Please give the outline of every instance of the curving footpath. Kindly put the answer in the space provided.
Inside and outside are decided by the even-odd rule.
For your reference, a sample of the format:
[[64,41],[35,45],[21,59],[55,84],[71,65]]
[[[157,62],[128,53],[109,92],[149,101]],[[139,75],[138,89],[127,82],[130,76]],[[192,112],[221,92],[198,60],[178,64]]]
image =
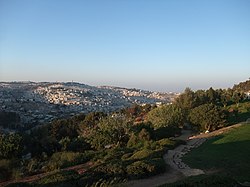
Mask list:
[[181,145],[172,150],[168,150],[168,152],[163,156],[165,163],[171,167],[168,171],[160,175],[155,176],[145,179],[133,180],[126,183],[125,186],[140,187],[151,186],[149,187],[158,186],[167,183],[171,183],[184,178],[188,176],[193,176],[197,175],[204,174],[204,170],[190,168],[189,166],[184,163],[183,163],[181,158],[192,149],[197,147],[199,146],[206,141],[206,138],[196,138],[190,139],[188,138],[192,136],[191,131],[187,130],[183,130],[181,136],[176,138],[176,140],[184,140],[187,142],[186,145]]
[[199,139],[197,138],[198,139],[187,140],[187,144],[185,145],[181,145],[176,148],[173,150],[169,150],[167,154],[164,155],[164,159],[168,165],[169,165],[174,169],[180,172],[185,176],[193,176],[197,175],[204,174],[204,172],[203,170],[190,168],[189,166],[184,163],[183,163],[181,158],[190,151],[190,150],[199,146],[207,140],[204,138]]

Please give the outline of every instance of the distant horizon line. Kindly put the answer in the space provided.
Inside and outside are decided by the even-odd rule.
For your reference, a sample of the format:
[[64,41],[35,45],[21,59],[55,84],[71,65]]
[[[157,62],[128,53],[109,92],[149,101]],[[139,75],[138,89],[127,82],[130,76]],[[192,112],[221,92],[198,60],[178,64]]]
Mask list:
[[[14,80],[12,81],[0,81],[0,83],[75,83],[89,86],[96,87],[110,87],[114,88],[129,89],[133,89],[145,91],[148,91],[162,93],[183,93],[186,88],[189,88],[194,91],[201,90],[208,90],[206,89],[193,89],[193,88],[188,86],[182,91],[159,91],[148,89],[136,88],[138,87],[120,86],[109,85],[107,84],[101,85],[87,84],[82,82],[78,82],[73,80],[71,81],[40,81],[22,80]],[[215,89],[226,89],[231,88],[236,84],[238,84],[242,82],[242,81],[239,82],[234,84],[230,87],[224,88],[214,88],[213,86],[209,87]],[[248,79],[244,80],[247,81]]]
[[0,81],[0,83],[75,83],[84,85],[94,87],[98,87],[96,88],[103,87],[108,87],[124,89],[134,89],[138,90],[154,92],[163,93],[182,93],[180,92],[169,91],[167,92],[159,91],[155,91],[144,89],[133,87],[116,86],[110,85],[104,85],[96,86],[98,85],[87,84],[82,82],[70,81],[18,81],[14,80],[16,81]]

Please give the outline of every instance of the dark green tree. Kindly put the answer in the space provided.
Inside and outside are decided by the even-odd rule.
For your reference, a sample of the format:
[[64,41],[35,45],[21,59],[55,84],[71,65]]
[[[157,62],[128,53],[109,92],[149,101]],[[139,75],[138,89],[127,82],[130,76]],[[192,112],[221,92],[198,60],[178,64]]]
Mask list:
[[5,159],[3,158],[7,159],[14,158],[20,155],[23,149],[23,145],[22,138],[19,134],[9,134],[3,135],[5,134],[0,134],[0,158]]
[[122,116],[109,116],[109,117],[102,119],[98,124],[96,128],[92,129],[91,134],[86,137],[93,148],[100,149],[107,147],[117,147],[122,145],[126,145],[127,142],[129,137],[130,123],[130,122],[126,120],[127,119]]
[[225,116],[224,112],[220,107],[213,104],[204,104],[192,109],[189,115],[189,121],[194,125],[200,130],[203,131],[207,131],[205,130],[212,131],[217,129],[217,128],[222,126],[225,125]]
[[183,122],[184,117],[182,109],[176,105],[172,104],[173,105],[164,105],[154,109],[148,113],[147,118],[148,121],[151,122],[154,128],[155,129],[172,126],[181,126]]

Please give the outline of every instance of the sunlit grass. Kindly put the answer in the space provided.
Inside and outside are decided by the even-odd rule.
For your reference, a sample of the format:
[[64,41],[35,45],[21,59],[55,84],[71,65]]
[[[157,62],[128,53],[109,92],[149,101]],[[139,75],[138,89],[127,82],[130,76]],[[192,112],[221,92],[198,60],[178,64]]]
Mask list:
[[201,146],[183,157],[184,162],[191,166],[191,167],[203,169],[209,169],[220,170],[220,172],[228,175],[238,180],[243,181],[250,181],[250,124],[245,124],[238,128],[218,137],[211,139],[206,142]]

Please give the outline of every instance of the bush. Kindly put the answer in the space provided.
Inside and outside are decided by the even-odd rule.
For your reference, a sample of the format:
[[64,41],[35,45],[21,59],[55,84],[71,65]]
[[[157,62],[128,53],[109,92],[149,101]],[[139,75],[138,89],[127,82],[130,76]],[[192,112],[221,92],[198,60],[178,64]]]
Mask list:
[[10,167],[11,163],[11,161],[10,160],[2,159],[4,160],[0,160],[0,181],[4,181],[10,179],[12,175],[11,166]]
[[174,104],[170,104],[172,105],[163,105],[150,111],[147,115],[147,120],[153,124],[154,129],[158,129],[163,127],[176,126],[178,126],[177,127],[181,125],[184,119],[183,111],[181,108]]
[[154,173],[155,169],[155,166],[151,164],[147,163],[143,161],[138,161],[131,164],[132,165],[127,166],[126,170],[128,175],[132,178],[142,178],[146,177],[150,175],[150,173]]
[[19,169],[17,168],[18,166],[19,165],[17,160],[11,160],[4,159],[0,160],[0,181],[3,181],[13,179],[17,179],[21,177],[21,173]]
[[161,146],[168,149],[173,149],[178,146],[187,143],[183,140],[171,140],[167,138],[163,138],[165,139],[158,140],[157,143]]
[[108,179],[101,179],[98,181],[92,184],[93,187],[99,186],[103,187],[107,187],[114,186],[112,187],[116,186],[120,186],[119,184],[126,182],[126,181],[125,179],[114,177],[116,178]]
[[57,152],[52,155],[46,167],[46,171],[52,171],[57,169],[61,169],[62,168],[67,167],[78,164],[83,163],[89,160],[89,155],[87,155],[83,153],[65,152]]
[[60,171],[62,172],[58,172],[45,177],[41,179],[37,182],[37,184],[42,185],[48,185],[52,183],[53,185],[53,183],[57,183],[57,184],[61,182],[64,182],[77,179],[79,176],[78,174],[73,171]]
[[134,154],[132,153],[128,153],[124,154],[121,158],[123,161],[126,160],[127,160]]
[[111,162],[107,163],[106,163],[99,165],[93,169],[96,172],[100,172],[106,174],[107,174],[124,175],[125,173],[124,166],[123,168],[123,163],[119,160],[112,160]]
[[127,147],[130,148],[136,148],[143,147],[143,141],[140,141],[138,137],[133,133],[130,135],[130,137],[127,143]]
[[170,149],[174,147],[175,143],[175,141],[173,140],[167,139],[169,138],[163,138],[165,139],[158,140],[157,143],[161,146],[170,148]]
[[131,152],[133,150],[126,148],[121,148],[123,149],[119,148],[114,148],[116,149],[107,150],[106,152],[108,153],[101,159],[104,161],[109,161],[113,159],[120,159],[123,155]]
[[167,127],[163,127],[159,128],[154,131],[154,139],[157,140],[165,138],[174,137],[176,135],[180,134],[181,130],[176,126],[171,126]]
[[153,151],[148,149],[143,149],[141,150],[140,150],[134,153],[129,159],[133,160],[137,160],[144,159],[150,157],[153,153]]

